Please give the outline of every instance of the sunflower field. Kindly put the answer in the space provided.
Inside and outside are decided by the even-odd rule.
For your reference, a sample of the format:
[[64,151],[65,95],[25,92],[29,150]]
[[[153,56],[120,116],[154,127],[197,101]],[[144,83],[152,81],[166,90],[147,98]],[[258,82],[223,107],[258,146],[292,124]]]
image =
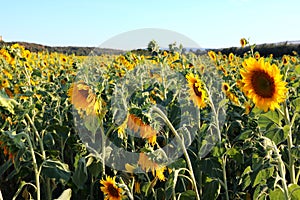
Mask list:
[[128,52],[121,55],[99,55],[94,51],[88,56],[80,56],[43,52],[31,52],[18,44],[3,47],[0,52],[0,199],[63,199],[105,199],[112,200],[131,199],[182,200],[241,199],[300,200],[300,161],[300,133],[300,58],[295,52],[276,59],[272,54],[263,58],[246,39],[241,39],[241,47],[250,46],[250,51],[241,56],[210,51],[200,56],[191,52],[183,53],[180,48],[166,50],[148,49],[147,54]]

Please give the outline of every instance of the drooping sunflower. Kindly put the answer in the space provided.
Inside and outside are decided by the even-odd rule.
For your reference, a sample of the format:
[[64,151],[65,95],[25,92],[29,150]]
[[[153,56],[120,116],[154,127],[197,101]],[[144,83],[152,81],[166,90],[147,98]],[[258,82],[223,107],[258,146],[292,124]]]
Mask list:
[[191,99],[198,108],[205,108],[206,106],[207,93],[206,92],[203,88],[203,84],[200,79],[198,75],[194,76],[195,75],[191,73],[187,75],[186,74],[186,78],[188,82],[189,88],[190,97]]
[[90,87],[85,83],[82,81],[78,81],[80,82],[74,83],[72,84],[68,91],[68,95],[70,100],[73,105],[77,110],[81,110],[86,111],[87,114],[91,114],[94,113],[94,107],[96,100],[96,96],[92,91]]
[[243,86],[242,90],[249,99],[251,99],[256,106],[257,107],[265,111],[272,110],[279,107],[279,103],[283,102],[287,98],[287,93],[286,82],[282,81],[282,76],[278,67],[274,64],[271,65],[269,62],[265,62],[263,57],[258,60],[252,58],[248,58],[243,64],[244,69],[241,70],[241,74],[242,78]]
[[153,175],[154,176],[158,178],[159,180],[164,181],[165,181],[164,171],[167,169],[166,166],[160,166],[154,161],[144,153],[140,153],[139,156],[138,165],[140,165],[141,169],[147,172],[151,171]]
[[115,176],[112,179],[110,176],[106,176],[106,180],[103,179],[99,182],[104,186],[100,187],[101,191],[106,195],[105,200],[120,200],[125,196],[121,193],[123,193],[123,189],[119,187],[116,185]]
[[156,144],[156,133],[155,129],[154,129],[149,125],[143,122],[140,118],[133,114],[129,114],[127,120],[127,124],[128,128],[135,132],[135,133],[139,133],[142,138],[146,138],[149,143],[153,146]]

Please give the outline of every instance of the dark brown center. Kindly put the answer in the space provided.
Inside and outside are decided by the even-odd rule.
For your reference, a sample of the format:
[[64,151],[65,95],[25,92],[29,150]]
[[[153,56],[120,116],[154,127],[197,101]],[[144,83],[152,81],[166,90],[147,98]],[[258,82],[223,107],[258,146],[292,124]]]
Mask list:
[[275,88],[274,79],[271,77],[265,72],[259,71],[255,71],[252,76],[251,79],[251,83],[255,92],[255,93],[264,98],[270,98],[274,95],[275,91]]
[[193,85],[193,89],[196,95],[201,98],[202,97],[202,93],[203,92],[199,91],[199,87],[195,85],[197,84],[195,82]]
[[88,90],[79,90],[79,92],[83,97],[87,98],[89,93],[88,94]]
[[118,191],[114,186],[115,185],[109,184],[108,187],[109,195],[117,198],[121,196],[120,195]]

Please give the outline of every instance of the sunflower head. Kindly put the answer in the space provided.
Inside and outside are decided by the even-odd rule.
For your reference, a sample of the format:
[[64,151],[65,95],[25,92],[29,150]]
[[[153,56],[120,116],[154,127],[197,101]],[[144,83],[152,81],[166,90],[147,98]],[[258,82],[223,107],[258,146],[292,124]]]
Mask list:
[[282,81],[282,76],[278,68],[275,64],[271,65],[269,62],[265,62],[263,57],[258,60],[252,58],[248,58],[243,65],[244,69],[241,70],[241,73],[243,85],[243,91],[248,98],[251,99],[256,106],[257,107],[265,111],[272,110],[279,107],[279,103],[283,102],[286,98],[287,94],[286,82]]
[[115,176],[112,179],[110,176],[106,176],[106,180],[103,179],[99,182],[104,186],[100,187],[101,191],[106,195],[105,200],[121,200],[123,197],[123,189],[119,187],[116,185]]
[[154,161],[144,153],[140,153],[139,156],[138,166],[139,164],[141,168],[142,169],[147,172],[151,171],[153,175],[154,176],[158,178],[159,180],[164,181],[165,181],[164,171],[167,169],[166,166],[160,166]]
[[209,51],[208,53],[208,57],[209,56],[211,60],[216,61],[217,60],[216,53],[213,51]]
[[231,63],[234,59],[234,54],[232,53],[230,53],[228,58]]
[[254,57],[258,60],[260,57],[260,53],[259,52],[255,52]]
[[240,41],[240,43],[241,47],[245,47],[248,43],[248,42],[245,38],[241,38]]
[[200,79],[198,75],[195,76],[194,74],[188,74],[186,76],[188,83],[190,90],[189,88],[190,97],[191,99],[198,108],[205,108],[206,106],[207,93],[206,92],[204,88],[203,89],[203,84]]
[[289,56],[285,55],[282,57],[282,61],[283,65],[287,65],[288,64],[290,59]]
[[230,89],[230,85],[229,87],[228,83],[222,83],[222,91],[226,94]]
[[78,81],[80,82],[74,83],[72,84],[68,91],[68,95],[70,100],[74,107],[78,110],[82,110],[86,111],[87,114],[91,114],[94,113],[96,108],[93,106],[95,106],[96,96],[92,91],[90,87],[82,81]]
[[7,88],[10,87],[9,81],[7,79],[3,79],[1,84],[3,88]]

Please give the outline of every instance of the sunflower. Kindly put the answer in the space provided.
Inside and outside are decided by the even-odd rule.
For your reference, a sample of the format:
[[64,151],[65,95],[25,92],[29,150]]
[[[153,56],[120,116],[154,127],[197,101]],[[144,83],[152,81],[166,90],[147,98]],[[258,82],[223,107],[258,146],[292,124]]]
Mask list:
[[245,47],[248,43],[248,42],[245,38],[241,38],[240,41],[241,47]]
[[297,62],[297,58],[293,56],[292,55],[291,60],[294,64],[295,63]]
[[228,58],[231,63],[234,59],[234,54],[232,53],[230,53]]
[[282,59],[283,65],[287,65],[289,62],[289,58],[290,60],[289,56],[285,55],[282,57]]
[[68,91],[68,95],[70,100],[74,107],[78,110],[84,110],[88,114],[94,113],[94,107],[96,99],[96,97],[93,93],[90,87],[82,81],[77,82],[79,83],[73,83],[71,86]]
[[206,102],[207,96],[206,91],[202,88],[203,85],[198,75],[194,76],[194,74],[188,74],[187,76],[186,74],[186,79],[187,79],[190,90],[189,89],[190,97],[191,99],[198,108],[205,108],[206,106]]
[[8,79],[10,80],[14,79],[13,78],[12,74],[7,71],[8,70],[3,69],[2,71],[4,75],[5,74]]
[[225,94],[229,91],[230,87],[228,84],[229,83],[222,83],[222,90]]
[[264,58],[260,58],[258,61],[253,58],[248,58],[243,64],[244,69],[241,70],[242,81],[244,84],[242,89],[246,96],[252,100],[256,106],[266,112],[268,109],[273,110],[276,108],[279,108],[279,104],[285,100],[287,96],[287,90],[286,85],[287,83],[281,80],[282,76],[278,67],[274,64],[271,65],[269,62],[264,62]]
[[254,57],[258,60],[260,57],[260,53],[259,52],[255,52]]
[[139,183],[138,181],[134,183],[134,193],[139,194],[141,194],[141,186],[140,181]]
[[149,143],[153,146],[156,144],[156,131],[149,125],[145,123],[138,117],[133,114],[129,114],[127,118],[127,124],[128,128],[135,132],[135,133],[139,132],[139,133],[142,138],[146,138]]
[[217,60],[216,53],[213,51],[209,51],[208,54],[211,60],[216,61]]
[[144,153],[140,153],[138,164],[139,166],[140,164],[141,169],[147,172],[150,171],[152,172],[153,176],[157,177],[159,180],[164,181],[165,181],[164,171],[167,169],[165,166],[159,166],[156,162],[152,160]]
[[123,189],[117,186],[115,180],[116,177],[111,178],[110,176],[106,176],[106,180],[102,179],[100,182],[100,183],[105,186],[100,187],[101,191],[106,195],[105,200],[121,200],[123,197],[122,192],[123,194]]
[[3,88],[7,88],[10,87],[9,81],[7,79],[3,79],[1,85]]

